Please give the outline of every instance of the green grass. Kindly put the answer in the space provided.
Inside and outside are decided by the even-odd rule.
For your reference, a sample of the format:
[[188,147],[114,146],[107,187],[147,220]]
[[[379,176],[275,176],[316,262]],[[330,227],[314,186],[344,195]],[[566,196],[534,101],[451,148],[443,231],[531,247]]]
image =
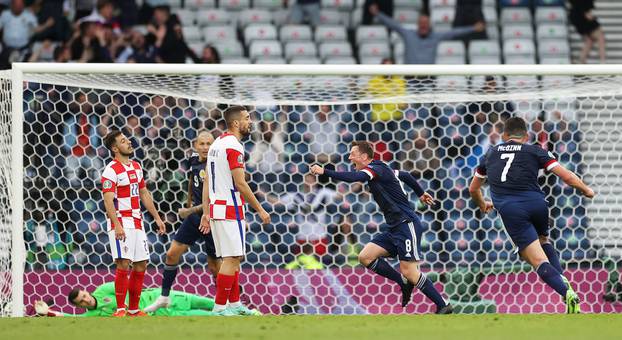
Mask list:
[[0,339],[7,340],[29,339],[44,340],[58,339],[111,340],[164,340],[207,339],[211,340],[232,339],[289,339],[296,340],[309,339],[318,340],[337,339],[341,340],[352,339],[361,340],[365,339],[384,340],[404,339],[421,340],[444,339],[461,340],[474,339],[527,340],[587,339],[591,340],[622,339],[622,315],[508,315],[488,314],[484,315],[457,315],[445,316],[423,315],[345,316],[276,316],[254,317],[147,317],[138,319],[118,318],[7,318],[0,319]]

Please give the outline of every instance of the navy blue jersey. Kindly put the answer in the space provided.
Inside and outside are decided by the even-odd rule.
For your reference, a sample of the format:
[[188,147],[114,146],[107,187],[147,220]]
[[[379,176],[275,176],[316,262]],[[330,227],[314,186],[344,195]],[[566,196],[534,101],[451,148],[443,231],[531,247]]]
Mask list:
[[538,184],[538,174],[540,169],[550,170],[559,164],[553,154],[536,145],[523,144],[513,141],[491,147],[482,159],[476,170],[475,176],[482,178],[487,178],[491,188],[492,196],[494,202],[495,196],[501,197],[510,195],[516,197],[544,197],[544,194]]
[[399,178],[399,172],[394,171],[381,161],[374,160],[363,170],[369,177],[368,185],[371,193],[383,214],[387,223],[391,226],[393,226],[405,221],[409,221],[418,220],[413,208],[410,203]]
[[199,155],[194,152],[188,160],[189,174],[189,179],[192,184],[192,201],[193,206],[202,205],[202,198],[203,184],[206,173],[205,171],[206,161],[201,162],[199,159]]

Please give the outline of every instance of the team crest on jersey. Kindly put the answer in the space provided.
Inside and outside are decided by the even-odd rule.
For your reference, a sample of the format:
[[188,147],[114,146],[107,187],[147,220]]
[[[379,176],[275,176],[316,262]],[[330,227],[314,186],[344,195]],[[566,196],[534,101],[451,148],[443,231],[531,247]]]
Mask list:
[[103,189],[111,189],[112,187],[112,182],[109,180],[105,180],[103,184]]
[[204,179],[206,175],[206,173],[204,169],[202,169],[201,171],[200,169],[199,176],[200,178]]
[[129,176],[130,179],[132,180],[136,180],[136,175],[133,173],[132,172]]

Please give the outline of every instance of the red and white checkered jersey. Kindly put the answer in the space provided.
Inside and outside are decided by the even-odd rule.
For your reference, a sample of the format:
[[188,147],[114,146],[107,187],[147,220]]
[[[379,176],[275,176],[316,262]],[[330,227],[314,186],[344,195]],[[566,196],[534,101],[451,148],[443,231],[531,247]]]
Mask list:
[[209,150],[206,167],[209,181],[210,217],[216,220],[244,220],[244,201],[234,184],[231,170],[238,168],[244,169],[244,150],[242,145],[234,135],[226,133],[217,138],[211,146]]
[[[133,229],[142,229],[142,215],[141,211],[139,190],[145,187],[143,172],[141,167],[138,162],[131,161],[127,164],[123,164],[115,159],[107,165],[102,174],[102,189],[103,193],[110,192],[114,192],[115,196],[115,207],[117,211],[117,216],[124,229],[126,228]],[[114,229],[112,221],[107,219],[107,231]]]

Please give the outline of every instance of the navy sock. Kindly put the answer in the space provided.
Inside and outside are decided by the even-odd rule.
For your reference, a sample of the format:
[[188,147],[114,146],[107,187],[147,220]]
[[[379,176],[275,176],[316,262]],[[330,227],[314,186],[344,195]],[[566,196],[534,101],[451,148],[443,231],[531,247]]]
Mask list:
[[443,299],[441,295],[436,289],[431,281],[422,273],[421,273],[420,277],[416,285],[416,287],[438,307],[441,308],[446,306],[447,302]]
[[388,262],[381,258],[377,258],[377,259],[370,263],[367,268],[378,274],[395,282],[402,287],[404,285],[404,281],[401,274],[394,269]]
[[163,275],[162,284],[162,291],[161,295],[164,296],[169,296],[171,288],[175,280],[177,274],[178,266],[176,265],[167,265],[165,264]]
[[543,281],[557,292],[563,297],[566,297],[567,287],[563,280],[561,275],[549,262],[545,262],[539,265],[536,271],[537,273]]
[[558,255],[553,246],[549,243],[546,243],[541,245],[548,259],[550,264],[561,274],[563,275],[563,270],[560,263]]

